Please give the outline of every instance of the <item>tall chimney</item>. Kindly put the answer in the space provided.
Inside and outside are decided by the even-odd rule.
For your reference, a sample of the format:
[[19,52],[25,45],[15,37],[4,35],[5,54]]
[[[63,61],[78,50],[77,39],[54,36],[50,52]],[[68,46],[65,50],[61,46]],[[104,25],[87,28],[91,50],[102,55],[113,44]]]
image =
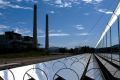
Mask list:
[[37,3],[38,2],[34,1],[34,7],[33,20],[33,47],[36,48],[37,48]]
[[48,51],[49,45],[49,28],[48,30],[49,26],[48,23],[49,25],[48,18],[48,14],[46,14],[46,34],[45,39],[46,37],[45,42],[45,47],[46,51]]

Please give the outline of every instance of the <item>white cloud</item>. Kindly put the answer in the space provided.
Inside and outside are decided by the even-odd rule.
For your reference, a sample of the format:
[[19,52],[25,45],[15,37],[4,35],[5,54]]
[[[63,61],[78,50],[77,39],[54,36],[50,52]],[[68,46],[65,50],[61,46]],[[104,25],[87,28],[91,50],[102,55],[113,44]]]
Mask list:
[[53,5],[57,7],[64,8],[70,8],[74,6],[75,5],[80,5],[81,2],[83,2],[87,4],[98,4],[102,2],[104,0],[43,0],[44,2],[50,5]]
[[79,26],[84,26],[80,24],[79,24],[75,26],[81,27]]
[[64,5],[64,7],[72,7],[72,3],[68,2],[65,2]]
[[90,35],[87,33],[80,33],[76,35],[85,36]]
[[22,33],[23,30],[19,29],[20,28],[16,28],[13,30],[17,33]]
[[[49,32],[49,37],[60,37],[69,36],[70,34],[62,32],[62,30],[57,29],[59,30],[54,29],[50,29]],[[40,37],[45,37],[45,33],[43,31],[42,29],[41,36],[37,36]],[[40,31],[40,30],[39,29],[39,31]]]
[[103,1],[104,0],[94,0],[99,3]]
[[0,16],[4,14],[0,13]]
[[106,14],[112,14],[113,12],[109,10],[105,9],[99,9],[96,11]]
[[6,5],[11,3],[8,1],[0,0],[0,5]]
[[[49,37],[58,37],[69,36],[71,34],[63,33],[51,33],[50,32]],[[45,37],[45,35],[41,35],[43,36],[37,36],[40,37]]]
[[10,28],[12,27],[0,24],[0,32],[2,30],[1,34],[2,32],[3,34],[5,30],[6,31],[7,29],[7,31],[11,31],[11,30],[17,33],[19,33],[23,35],[32,36],[32,31],[26,28],[20,27]]
[[54,14],[56,12],[54,11],[50,11],[51,14]]
[[83,30],[85,28],[83,27],[76,27],[77,30]]
[[81,0],[84,1],[86,3],[92,3],[93,0]]
[[0,29],[7,29],[9,27],[5,25],[0,25]]
[[32,8],[30,7],[24,7],[22,6],[9,4],[8,6],[12,8],[21,9],[27,9],[32,10]]
[[90,14],[88,13],[84,13],[84,15],[88,16]]
[[22,1],[27,2],[33,2],[35,0],[15,0],[18,2],[24,2]]
[[58,33],[62,32],[62,30],[57,30]]
[[77,25],[74,27],[78,30],[83,30],[84,29],[83,25]]
[[49,0],[42,0],[45,1],[51,1]]
[[16,0],[17,2],[21,2],[23,0]]
[[62,7],[72,7],[72,3],[70,2],[63,2],[60,0],[56,0],[55,4],[57,5],[55,6]]
[[[31,10],[33,8],[29,7],[21,6],[14,4],[13,4],[9,1],[0,0],[0,8],[4,8],[2,9],[6,8],[10,8],[23,9],[27,9]],[[22,0],[18,0],[16,1],[20,1]]]
[[49,34],[50,37],[54,37],[57,36],[55,37],[60,36],[69,36],[69,34],[63,33],[53,33]]
[[48,32],[53,33],[61,33],[62,31],[63,30],[58,30],[52,29]]
[[39,33],[43,33],[45,32],[41,29],[38,29],[38,35]]
[[62,4],[62,0],[55,0],[55,3],[59,5],[60,4]]
[[32,31],[31,31],[28,29],[23,28],[19,27],[15,28],[12,29],[17,33],[19,33],[23,35],[32,36]]
[[80,0],[42,0],[45,2],[51,5],[55,5],[54,6],[63,8],[67,7],[71,7],[75,4],[78,4],[76,5],[80,4]]
[[17,22],[17,24],[28,24],[25,22]]
[[0,35],[3,35],[4,33],[5,32],[1,32],[0,30]]
[[97,4],[102,2],[104,0],[82,0],[83,2],[93,4]]

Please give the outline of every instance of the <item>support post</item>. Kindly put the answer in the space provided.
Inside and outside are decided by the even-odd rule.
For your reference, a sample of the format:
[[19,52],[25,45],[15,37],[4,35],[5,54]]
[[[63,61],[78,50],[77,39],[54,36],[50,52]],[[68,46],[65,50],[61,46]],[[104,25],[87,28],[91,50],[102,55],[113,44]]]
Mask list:
[[119,57],[119,66],[120,64],[120,34],[119,21],[119,16],[117,16],[118,26],[118,43],[119,47],[118,45]]
[[111,26],[110,28],[110,48],[111,58],[111,62],[112,60],[112,39],[111,30]]
[[[108,50],[107,49],[107,32],[106,35],[106,54]],[[106,56],[107,58],[107,53]]]
[[103,39],[103,45],[102,45],[104,57],[105,57],[104,48],[104,36]]

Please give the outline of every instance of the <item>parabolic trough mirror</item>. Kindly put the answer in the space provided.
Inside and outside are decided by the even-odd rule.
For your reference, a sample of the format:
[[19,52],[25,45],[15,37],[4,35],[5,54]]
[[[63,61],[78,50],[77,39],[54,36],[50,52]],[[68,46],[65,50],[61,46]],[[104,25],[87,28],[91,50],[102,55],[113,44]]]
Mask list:
[[[102,78],[100,74],[100,72],[97,65],[93,59],[93,55],[92,57],[91,54],[82,54],[80,55],[69,57],[64,58],[50,61],[41,63],[34,64],[20,67],[0,71],[0,77],[1,75],[0,79],[1,78],[0,80],[28,80],[80,80],[83,74],[88,62],[91,56],[91,58],[90,63],[88,67],[87,73],[86,71],[86,76],[96,80],[102,80]],[[97,73],[95,77],[94,75],[94,73]],[[100,78],[96,77],[97,76],[99,75]]]

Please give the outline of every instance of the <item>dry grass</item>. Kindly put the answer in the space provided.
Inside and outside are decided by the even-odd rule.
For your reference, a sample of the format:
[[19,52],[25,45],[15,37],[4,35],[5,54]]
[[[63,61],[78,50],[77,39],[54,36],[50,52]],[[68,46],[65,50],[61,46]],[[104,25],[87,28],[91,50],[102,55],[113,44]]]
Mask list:
[[4,58],[8,59],[15,58],[21,58],[34,57],[47,56],[51,55],[49,54],[44,52],[36,51],[30,51],[28,52],[15,53],[8,53],[0,54],[0,59]]

